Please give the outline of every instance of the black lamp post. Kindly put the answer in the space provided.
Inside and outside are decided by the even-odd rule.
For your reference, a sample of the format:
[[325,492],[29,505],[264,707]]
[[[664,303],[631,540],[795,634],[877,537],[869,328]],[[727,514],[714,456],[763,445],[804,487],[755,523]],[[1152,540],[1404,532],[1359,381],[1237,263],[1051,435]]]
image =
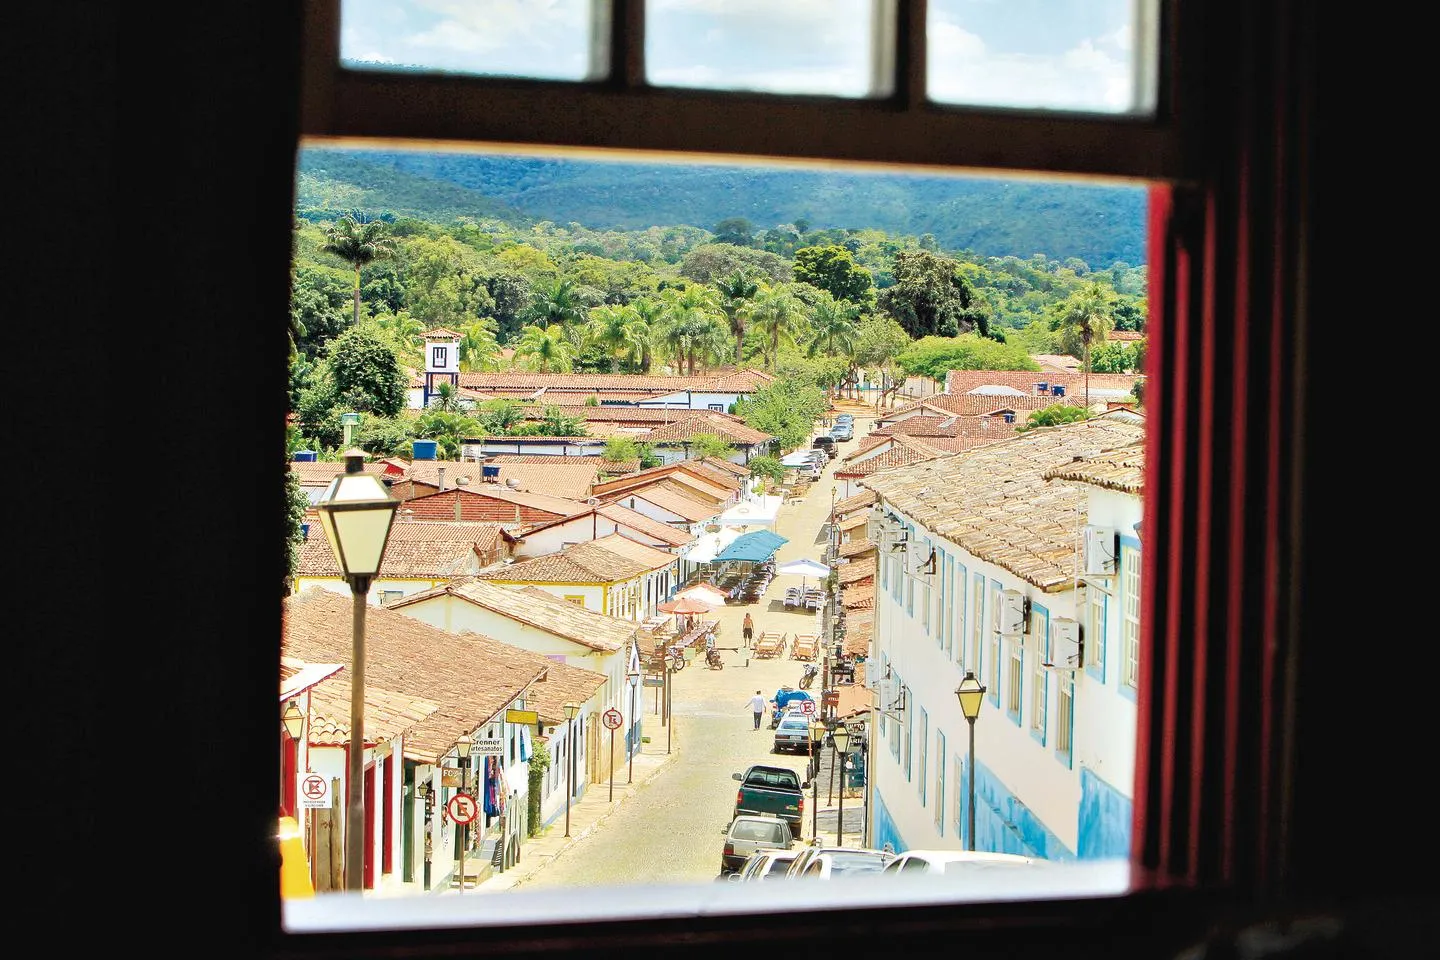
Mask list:
[[365,451],[353,448],[345,453],[346,472],[336,477],[315,504],[325,534],[345,580],[352,591],[352,639],[350,741],[347,771],[346,853],[345,889],[358,892],[363,889],[364,836],[364,798],[362,786],[364,762],[365,622],[367,595],[380,567],[397,507],[400,502],[376,475],[362,473]]
[[838,800],[837,819],[837,835],[836,846],[843,846],[843,803],[845,787],[845,762],[850,741],[850,735],[845,724],[842,720],[835,726],[831,735],[833,747],[839,756],[840,762],[840,788]]
[[637,724],[636,697],[642,674],[638,672],[627,673],[627,678],[630,683],[630,732],[627,738],[628,746],[628,761],[627,784],[633,783],[633,758],[639,747],[639,733]]
[[812,792],[812,842],[818,843],[818,778],[819,750],[824,736],[825,728],[819,721],[812,721],[810,725],[811,753],[810,765]]
[[968,849],[972,851],[976,850],[975,773],[975,722],[979,714],[984,695],[988,689],[979,682],[972,671],[967,671],[956,692],[961,708],[969,727],[969,760]]
[[573,793],[573,775],[575,764],[575,746],[573,728],[573,721],[578,712],[578,703],[568,701],[563,704],[563,710],[567,723],[566,735],[567,749],[566,784],[567,788],[566,801],[566,818],[565,837],[570,837],[570,814],[571,800]]

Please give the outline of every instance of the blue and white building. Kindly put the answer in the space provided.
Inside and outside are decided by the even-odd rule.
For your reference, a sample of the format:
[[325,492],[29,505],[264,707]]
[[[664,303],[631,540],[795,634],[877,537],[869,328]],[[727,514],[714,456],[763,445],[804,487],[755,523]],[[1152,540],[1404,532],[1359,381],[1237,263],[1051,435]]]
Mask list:
[[872,510],[870,537],[877,545],[874,634],[866,673],[875,701],[868,760],[869,846],[908,849],[969,847],[970,731],[955,692],[968,670],[987,688],[974,727],[975,848],[1060,860],[1124,857],[1129,853],[1136,748],[1143,418],[1126,410],[1074,424],[1038,429],[983,447],[876,473],[864,481],[879,497]]

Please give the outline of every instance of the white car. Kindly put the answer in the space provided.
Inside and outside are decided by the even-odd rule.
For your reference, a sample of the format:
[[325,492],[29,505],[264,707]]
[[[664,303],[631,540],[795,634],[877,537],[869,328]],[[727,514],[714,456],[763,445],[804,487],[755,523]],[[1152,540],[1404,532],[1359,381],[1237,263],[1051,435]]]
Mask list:
[[939,849],[935,850],[910,850],[897,854],[894,860],[885,865],[881,873],[885,875],[914,874],[963,874],[977,871],[1030,866],[1048,861],[1021,855],[995,852]]

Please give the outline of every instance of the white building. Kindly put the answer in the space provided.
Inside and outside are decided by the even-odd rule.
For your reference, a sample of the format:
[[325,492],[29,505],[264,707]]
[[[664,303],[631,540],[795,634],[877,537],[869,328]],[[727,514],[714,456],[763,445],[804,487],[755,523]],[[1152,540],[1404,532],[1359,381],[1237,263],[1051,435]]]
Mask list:
[[512,553],[517,560],[554,553],[573,545],[617,534],[662,551],[679,553],[696,539],[696,535],[615,503],[591,505],[583,512],[567,517],[542,522],[513,532],[520,539]]
[[593,611],[628,620],[640,621],[656,615],[656,605],[670,597],[678,587],[678,557],[633,541],[617,532],[595,540],[576,544],[552,554],[495,566],[479,574],[479,578],[493,583],[514,586],[535,586],[548,593]]
[[[964,848],[968,813],[968,728],[954,691],[969,670],[988,688],[975,727],[975,847],[1061,860],[1128,855],[1136,730],[1135,653],[1138,649],[1139,479],[1132,476],[1134,493],[1114,489],[1088,496],[1079,476],[1048,479],[1050,469],[1075,466],[1076,459],[1118,449],[1134,460],[1144,425],[1130,414],[1035,430],[1001,442],[872,475],[865,484],[877,493],[871,536],[878,548],[874,634],[866,675],[878,701],[869,758],[870,846]],[[1111,565],[1106,575],[1086,576],[1086,563]],[[1085,549],[1087,522],[1098,530]]]

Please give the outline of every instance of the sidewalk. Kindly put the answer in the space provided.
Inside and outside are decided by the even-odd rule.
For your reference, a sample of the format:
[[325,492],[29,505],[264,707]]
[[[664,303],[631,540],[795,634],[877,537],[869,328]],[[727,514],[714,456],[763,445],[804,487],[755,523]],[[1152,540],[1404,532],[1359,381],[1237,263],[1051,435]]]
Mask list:
[[[626,783],[631,767],[617,764],[615,772],[614,801],[610,801],[609,779],[588,785],[584,795],[570,804],[570,837],[566,836],[564,811],[538,835],[525,840],[521,847],[520,862],[509,870],[492,874],[480,882],[467,885],[466,893],[489,893],[510,890],[540,871],[597,828],[624,802],[644,787],[653,776],[679,756],[679,745],[674,743],[667,755],[663,728],[655,727],[661,730],[660,738],[651,737],[654,742],[644,743],[633,761],[633,782]],[[457,884],[453,889],[437,891],[441,895],[458,895],[460,891]]]

